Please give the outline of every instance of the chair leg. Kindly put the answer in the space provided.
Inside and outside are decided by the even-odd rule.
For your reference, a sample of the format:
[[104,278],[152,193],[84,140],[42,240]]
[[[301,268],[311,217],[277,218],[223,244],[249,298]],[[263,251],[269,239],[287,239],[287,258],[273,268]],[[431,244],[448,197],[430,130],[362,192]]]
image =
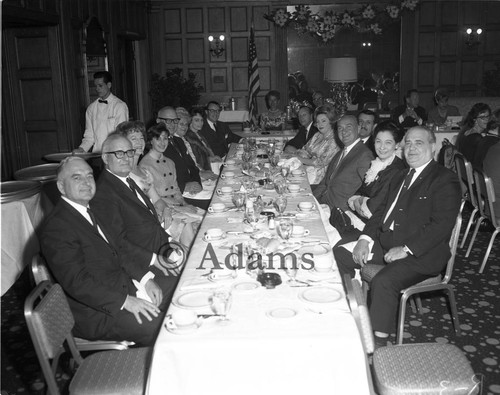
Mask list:
[[453,288],[451,285],[447,284],[448,297],[450,306],[451,314],[455,331],[457,336],[461,336],[461,332],[456,304]]
[[406,306],[408,299],[409,295],[404,294],[403,292],[400,302],[398,321],[397,336],[396,342],[399,345],[403,343],[403,339],[404,325],[406,310]]
[[476,237],[480,226],[484,218],[485,217],[479,217],[479,218],[476,224],[471,240],[467,251],[465,255],[466,258],[470,256],[469,255]]
[[422,302],[419,294],[415,294],[414,297],[416,304],[418,312],[421,316],[423,313]]
[[492,246],[495,239],[500,230],[500,229],[496,229],[493,233],[490,239],[490,241],[487,249],[481,266],[479,272],[480,274],[484,272],[483,271],[484,269],[490,253],[491,251]]
[[367,301],[368,292],[369,288],[369,283],[365,281],[362,281],[362,288],[363,292],[364,300]]
[[460,248],[463,248],[465,244],[467,237],[473,222],[476,214],[478,212],[478,208],[474,208],[469,219],[464,235],[461,243]]
[[415,315],[417,312],[417,305],[416,305],[414,297],[412,297],[409,299],[411,308],[412,308],[412,311]]

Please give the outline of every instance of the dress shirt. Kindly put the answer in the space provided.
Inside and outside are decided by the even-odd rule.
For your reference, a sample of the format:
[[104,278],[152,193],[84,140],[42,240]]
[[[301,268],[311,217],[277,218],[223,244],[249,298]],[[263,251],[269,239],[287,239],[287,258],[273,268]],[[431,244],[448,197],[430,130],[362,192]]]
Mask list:
[[216,130],[216,124],[208,119],[207,118],[207,122],[212,130],[215,132]]
[[371,137],[370,135],[361,139],[364,144],[366,144],[367,140]]
[[313,123],[312,121],[306,128],[305,126],[306,132],[306,141],[308,141],[309,133]]
[[111,93],[106,99],[107,103],[100,103],[97,99],[89,105],[86,112],[86,124],[83,139],[80,145],[87,153],[93,145],[92,152],[101,152],[103,143],[107,136],[116,129],[116,126],[122,122],[129,120],[129,113],[127,105]]
[[348,146],[344,147],[344,157],[343,155],[344,159],[352,149],[360,140],[360,137],[353,142],[353,143]]

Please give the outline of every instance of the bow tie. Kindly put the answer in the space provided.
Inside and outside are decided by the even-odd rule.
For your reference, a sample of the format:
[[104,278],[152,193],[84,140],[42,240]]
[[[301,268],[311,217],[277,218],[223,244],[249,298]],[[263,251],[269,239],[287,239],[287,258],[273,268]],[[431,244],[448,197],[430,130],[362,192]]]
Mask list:
[[99,99],[98,102],[101,103],[108,104],[108,101],[107,100],[103,100]]

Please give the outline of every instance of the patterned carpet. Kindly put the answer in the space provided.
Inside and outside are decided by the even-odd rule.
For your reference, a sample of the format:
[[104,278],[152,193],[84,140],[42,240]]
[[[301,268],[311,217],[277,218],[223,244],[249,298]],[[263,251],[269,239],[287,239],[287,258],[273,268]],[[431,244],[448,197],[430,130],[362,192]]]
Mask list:
[[[415,314],[408,308],[405,327],[405,343],[422,342],[450,342],[461,348],[466,354],[477,376],[482,382],[482,394],[500,394],[500,308],[500,236],[495,243],[483,275],[478,272],[491,232],[485,231],[479,233],[469,258],[464,258],[466,247],[458,251],[452,283],[455,287],[462,336],[456,338],[445,299],[439,295],[427,295],[422,301],[425,311],[424,315]],[[24,301],[30,290],[29,278],[26,271],[12,288],[1,299],[1,395],[28,394],[40,395],[44,393],[45,387],[41,371],[26,326],[23,313]],[[62,389],[67,386],[69,375],[64,372],[58,372],[58,380]],[[464,213],[464,222],[468,221],[468,214]]]

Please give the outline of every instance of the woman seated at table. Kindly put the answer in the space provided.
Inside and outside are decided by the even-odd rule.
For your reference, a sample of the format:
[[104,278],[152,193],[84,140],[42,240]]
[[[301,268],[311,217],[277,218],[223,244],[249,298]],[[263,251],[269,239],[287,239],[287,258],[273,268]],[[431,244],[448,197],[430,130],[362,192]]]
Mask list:
[[187,134],[191,120],[191,116],[185,108],[181,107],[177,107],[175,110],[179,121],[176,128],[175,135],[182,139],[186,147],[189,154],[200,171],[200,176],[201,180],[215,180],[219,177],[211,170],[211,163],[206,151],[197,138],[195,140],[188,138]]
[[147,143],[146,148],[149,149],[138,165],[142,170],[146,170],[151,174],[154,187],[162,199],[173,211],[173,217],[179,219],[185,223],[192,223],[193,228],[197,228],[205,213],[204,210],[188,204],[185,202],[177,182],[175,165],[173,161],[163,155],[169,143],[169,134],[165,124],[161,123],[155,125],[148,129],[147,136]]
[[482,134],[486,131],[488,123],[491,118],[491,109],[486,103],[476,103],[471,109],[464,120],[462,129],[457,136],[456,145],[457,149],[462,153],[467,160],[474,164],[476,161],[475,157],[477,149],[480,144],[483,137]]
[[269,131],[284,130],[286,125],[286,113],[279,109],[278,107],[280,100],[280,93],[275,90],[271,90],[266,94],[265,99],[266,104],[268,111],[259,115],[259,125],[261,129]]
[[315,124],[319,132],[314,135],[306,144],[302,149],[298,150],[294,153],[306,168],[308,178],[310,185],[318,184],[323,178],[326,172],[326,168],[335,155],[340,149],[339,144],[336,140],[334,129],[334,125],[338,118],[332,105],[324,105],[317,108],[314,113]]
[[195,155],[199,161],[205,161],[207,157],[210,163],[217,162],[222,162],[221,157],[215,155],[211,148],[209,144],[206,140],[200,133],[204,123],[204,110],[201,108],[195,108],[190,111],[191,118],[191,122],[185,136],[186,138],[191,144],[197,146],[192,149]]
[[366,173],[362,186],[358,190],[355,195],[348,199],[349,206],[357,215],[364,222],[371,217],[373,213],[384,200],[387,192],[390,181],[397,172],[405,167],[404,163],[396,154],[403,136],[401,130],[391,121],[385,121],[376,126],[374,133],[374,143],[377,156],[371,163],[370,167]]
[[145,124],[141,121],[128,121],[120,123],[115,130],[131,141],[135,154],[131,171],[130,176],[151,200],[158,214],[162,214],[166,210],[171,211],[172,221],[167,230],[174,240],[178,241],[188,247],[191,245],[194,239],[198,225],[195,220],[184,221],[183,218],[177,215],[171,204],[169,205],[167,201],[162,198],[153,184],[153,176],[151,172],[145,168],[138,166],[138,161],[144,152],[145,144]]
[[449,97],[448,93],[446,89],[441,88],[436,90],[434,97],[434,99],[436,106],[430,110],[429,109],[427,122],[440,126],[446,124],[446,120],[448,116],[460,116],[458,108],[454,106],[448,104]]

